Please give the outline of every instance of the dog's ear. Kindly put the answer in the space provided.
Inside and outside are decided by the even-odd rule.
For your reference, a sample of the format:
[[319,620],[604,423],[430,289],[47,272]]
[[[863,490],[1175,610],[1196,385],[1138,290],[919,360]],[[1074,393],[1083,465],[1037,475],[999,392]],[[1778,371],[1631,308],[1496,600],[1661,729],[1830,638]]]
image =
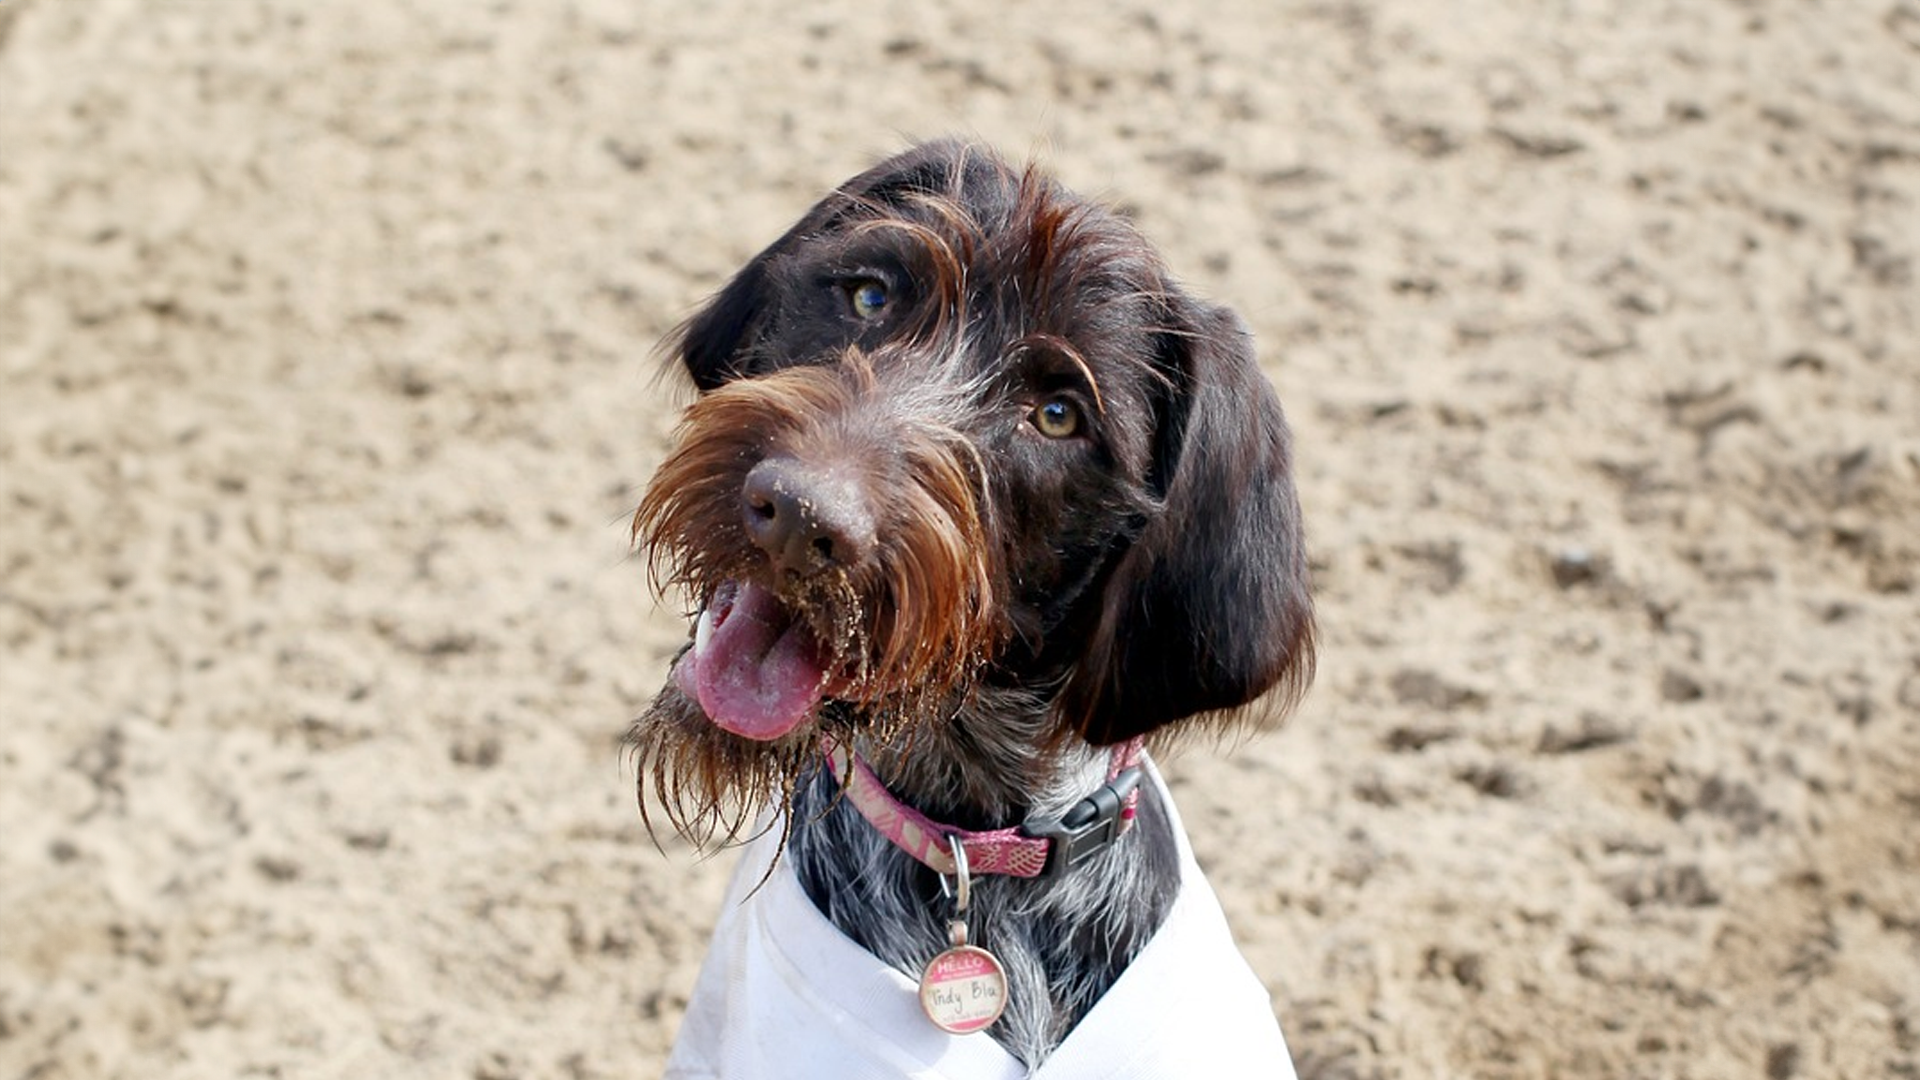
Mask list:
[[1090,642],[1067,686],[1063,704],[1086,738],[1099,746],[1120,742],[1205,713],[1224,723],[1237,708],[1278,687],[1281,704],[1290,704],[1312,678],[1314,659],[1312,610],[1300,512],[1292,474],[1290,435],[1278,398],[1256,364],[1249,333],[1234,313],[1174,294],[1160,354],[1169,389],[1159,406],[1152,483],[1162,503],[1108,577]]
[[767,302],[768,264],[780,249],[778,242],[743,267],[715,297],[676,330],[670,344],[698,390],[704,394],[745,373],[737,367],[749,333],[762,315]]

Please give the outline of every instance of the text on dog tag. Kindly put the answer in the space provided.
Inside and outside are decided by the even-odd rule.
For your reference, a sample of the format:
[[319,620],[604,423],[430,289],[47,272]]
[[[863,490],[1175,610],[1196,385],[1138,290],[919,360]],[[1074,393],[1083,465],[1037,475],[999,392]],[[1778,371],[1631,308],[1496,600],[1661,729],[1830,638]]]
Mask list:
[[960,945],[942,952],[929,963],[920,981],[920,998],[923,1009],[933,1024],[950,1033],[964,1034],[982,1030],[998,1020],[1007,1003],[1007,980],[1002,966],[994,956],[979,947]]

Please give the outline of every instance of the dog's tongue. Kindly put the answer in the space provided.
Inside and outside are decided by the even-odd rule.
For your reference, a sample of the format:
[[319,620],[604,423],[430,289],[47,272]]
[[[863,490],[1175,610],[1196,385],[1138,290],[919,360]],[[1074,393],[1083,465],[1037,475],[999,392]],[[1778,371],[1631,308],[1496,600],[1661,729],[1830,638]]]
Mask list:
[[768,590],[749,582],[719,589],[701,616],[693,646],[676,667],[673,675],[683,691],[695,697],[709,718],[725,730],[746,738],[764,741],[781,737],[805,720],[820,698],[827,678],[815,638]]

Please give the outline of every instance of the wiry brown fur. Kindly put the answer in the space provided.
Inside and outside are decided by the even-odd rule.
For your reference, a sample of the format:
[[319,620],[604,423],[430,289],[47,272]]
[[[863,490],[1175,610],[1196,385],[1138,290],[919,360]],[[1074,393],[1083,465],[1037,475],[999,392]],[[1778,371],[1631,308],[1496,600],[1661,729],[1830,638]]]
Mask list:
[[[996,571],[979,497],[981,465],[964,436],[938,422],[937,401],[918,416],[901,418],[898,410],[867,407],[883,390],[874,358],[851,352],[836,366],[789,369],[764,378],[732,382],[701,398],[688,410],[671,455],[660,465],[633,520],[634,541],[647,549],[657,585],[679,587],[703,606],[724,581],[767,576],[742,526],[739,493],[751,465],[777,455],[842,459],[848,469],[890,468],[862,481],[885,491],[882,548],[867,565],[805,578],[774,578],[775,591],[831,651],[829,666],[845,679],[835,697],[869,714],[865,731],[894,730],[926,714],[972,679],[993,653],[1004,630],[994,608]],[[645,770],[677,828],[730,837],[761,808],[768,793],[789,791],[815,740],[802,734],[765,745],[742,740],[670,706],[639,745]],[[885,454],[872,452],[875,439],[885,442]]]

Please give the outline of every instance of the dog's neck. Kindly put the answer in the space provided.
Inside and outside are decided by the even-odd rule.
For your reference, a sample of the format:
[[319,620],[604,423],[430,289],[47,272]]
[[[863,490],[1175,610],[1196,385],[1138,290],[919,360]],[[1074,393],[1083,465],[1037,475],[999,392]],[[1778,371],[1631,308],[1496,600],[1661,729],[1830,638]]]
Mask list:
[[924,725],[887,740],[856,738],[850,748],[862,757],[895,798],[926,815],[963,829],[996,829],[1059,816],[1110,778],[1111,750],[1076,739],[1051,739],[1054,721],[1049,700],[1020,690],[977,688],[951,711],[946,722]]
[[[1143,785],[1134,829],[1068,873],[1031,878],[992,876],[973,883],[970,940],[1000,958],[1010,976],[1008,1011],[987,1033],[1030,1067],[1037,1067],[1110,986],[1164,919],[1179,889],[1178,848],[1157,787]],[[904,735],[855,741],[895,797],[935,820],[968,830],[999,829],[1058,817],[1106,781],[1113,753],[1077,739],[1047,749],[1054,720],[1039,696],[977,688],[963,706]],[[786,855],[805,894],[838,929],[884,962],[913,978],[947,944],[953,910],[938,873],[883,834],[844,797],[832,768],[817,757],[795,793]]]
[[843,744],[828,740],[822,750],[841,786],[844,797],[885,838],[924,865],[944,875],[957,875],[962,882],[972,873],[1032,877],[1065,871],[1090,857],[1092,852],[1126,834],[1135,816],[1143,740],[1135,739],[1110,749],[1105,782],[1053,820],[990,830],[967,830],[930,818],[896,798],[862,758]]

